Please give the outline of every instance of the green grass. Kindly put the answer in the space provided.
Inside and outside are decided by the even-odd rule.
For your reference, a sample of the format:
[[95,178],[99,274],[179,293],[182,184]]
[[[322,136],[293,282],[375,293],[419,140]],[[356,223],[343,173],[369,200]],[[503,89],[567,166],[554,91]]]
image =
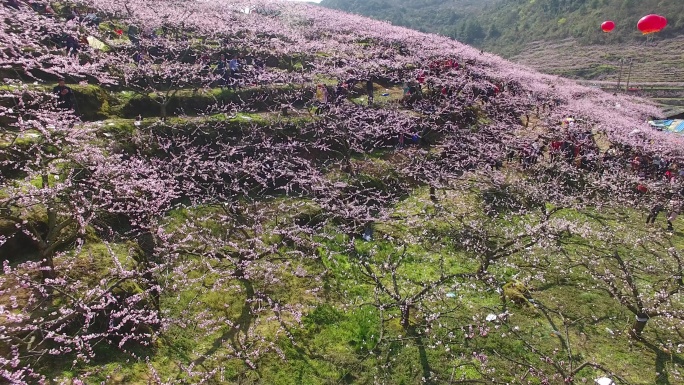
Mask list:
[[0,141],[0,147],[6,147],[12,145],[20,147],[30,145],[39,142],[41,137],[39,132],[35,130],[27,130],[19,133],[15,138],[13,134],[4,134],[4,140]]
[[[339,236],[323,247],[321,263],[331,274],[328,282],[341,297],[333,295],[306,310],[301,328],[292,329],[301,344],[295,346],[287,339],[277,338],[275,325],[269,321],[255,325],[262,336],[275,342],[288,359],[284,368],[275,355],[266,354],[259,371],[261,380],[282,384],[318,384],[347,378],[362,384],[372,375],[386,376],[397,383],[412,383],[416,377],[410,372],[418,370],[416,345],[410,342],[398,345],[378,339],[382,330],[386,339],[406,333],[396,319],[390,317],[397,310],[388,310],[381,316],[374,306],[373,284],[358,274],[357,255],[367,255],[379,269],[384,260],[398,251],[396,245],[386,241],[355,241],[355,257],[346,253],[349,238]],[[435,327],[433,342],[441,335],[448,341],[447,345],[429,348],[427,354],[435,367],[456,365],[455,376],[466,379],[480,379],[478,361],[458,359],[458,352],[480,351],[488,353],[490,366],[501,367],[510,365],[505,356],[536,362],[540,358],[510,334],[515,326],[516,334],[546,354],[563,360],[563,351],[552,353],[561,347],[561,339],[553,334],[554,329],[541,311],[531,306],[507,305],[513,314],[508,323],[490,331],[487,336],[461,342],[461,331],[454,337],[446,337],[447,331],[454,326],[458,330],[484,314],[502,312],[501,296],[492,287],[482,286],[477,290],[466,289],[465,282],[456,282],[447,289],[458,295],[450,299],[444,290],[428,301],[454,317],[444,318],[442,327]],[[576,284],[591,281],[579,271],[559,278],[570,279],[570,283],[553,283],[555,271],[549,271],[545,282],[534,282],[533,299],[558,311],[572,321],[568,343],[573,346],[578,364],[586,360],[607,365],[633,383],[646,383],[653,380],[654,354],[635,347],[623,333],[630,314],[602,291],[579,289]],[[188,320],[189,325],[172,327],[159,341],[150,362],[167,377],[179,375],[174,363],[196,360],[200,352],[209,351],[216,340],[229,331],[230,327],[218,327],[215,333],[207,334],[192,326],[194,317],[205,312],[237,320],[245,299],[239,287],[219,289],[215,286],[220,275],[203,275],[206,270],[202,261],[192,258],[184,261],[191,278],[202,278],[195,287],[186,287],[180,292],[167,294],[162,305],[170,315]],[[439,260],[446,258],[448,272],[468,272],[475,268],[465,254],[444,247],[436,248],[418,243],[407,248],[409,256],[399,270],[402,295],[410,295],[421,287],[414,282],[425,282],[438,277]],[[426,189],[421,188],[397,205],[396,219],[378,225],[379,228],[393,228],[397,235],[415,233],[421,229],[405,227],[405,221],[416,224],[415,217],[424,217],[431,204],[426,198]],[[631,232],[647,232],[637,221],[640,213],[620,211],[602,212],[600,222],[591,216],[569,211],[562,216],[594,223],[598,226],[624,227]],[[100,367],[103,376],[108,373],[123,382],[144,384],[147,370],[144,364],[133,362],[110,363]],[[284,283],[282,288],[267,288],[287,303],[300,301],[306,288],[298,278]],[[378,359],[388,354],[403,365],[395,368],[395,373],[385,373],[374,368],[368,354],[373,351],[381,352]],[[226,359],[206,361],[204,365],[225,367],[229,379],[250,373],[239,361]],[[446,197],[442,204],[455,210],[464,209],[479,199],[477,194]],[[514,273],[507,267],[495,268],[496,275],[505,280],[513,274],[520,277],[535,271],[521,266]],[[173,211],[169,224],[194,217],[207,209],[197,211]],[[424,226],[443,231],[451,226],[441,222],[439,213],[433,213],[432,220]],[[579,375],[590,378],[603,374],[593,369],[585,369]],[[341,368],[359,364],[365,370],[349,372]],[[217,350],[229,356],[234,353],[227,346]],[[559,316],[551,315],[556,326],[564,324]],[[352,301],[356,306],[343,311],[341,306]],[[310,269],[317,269],[315,261],[303,262]],[[214,269],[223,269],[221,261],[212,263]],[[511,381],[515,378],[504,373],[502,377]],[[421,315],[411,321],[421,323]],[[276,203],[282,208],[284,200]],[[308,357],[307,351],[317,354]]]

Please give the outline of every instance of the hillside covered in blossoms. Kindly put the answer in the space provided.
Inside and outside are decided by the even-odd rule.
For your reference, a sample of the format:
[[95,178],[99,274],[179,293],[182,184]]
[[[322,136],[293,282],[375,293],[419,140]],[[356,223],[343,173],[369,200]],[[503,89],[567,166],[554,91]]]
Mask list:
[[647,121],[662,118],[660,110],[645,100],[583,87],[569,80],[541,74],[455,41],[307,4],[274,1],[152,0],[60,2],[5,0],[0,8],[0,255],[0,384],[594,384],[674,384],[683,382],[684,317],[681,203],[684,173],[684,136],[652,127]]

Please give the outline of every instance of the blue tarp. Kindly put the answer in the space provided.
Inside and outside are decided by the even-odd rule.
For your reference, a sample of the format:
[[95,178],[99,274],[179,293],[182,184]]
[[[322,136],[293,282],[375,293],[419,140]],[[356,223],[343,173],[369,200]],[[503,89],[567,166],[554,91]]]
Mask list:
[[680,133],[684,132],[684,121],[682,121],[674,128],[674,132]]
[[649,122],[649,124],[655,127],[667,128],[668,127],[673,123],[673,120],[655,120],[657,121],[653,121]]
[[684,134],[684,120],[656,120],[647,122],[654,128],[668,132],[676,133],[680,134]]

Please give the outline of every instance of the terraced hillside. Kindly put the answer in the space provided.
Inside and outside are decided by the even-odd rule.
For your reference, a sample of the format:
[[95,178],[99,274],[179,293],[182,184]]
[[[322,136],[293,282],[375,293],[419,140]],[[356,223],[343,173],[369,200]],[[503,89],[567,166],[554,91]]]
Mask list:
[[0,382],[16,384],[581,384],[608,377],[618,384],[682,383],[682,255],[684,222],[680,220],[684,158],[682,137],[650,129],[645,120],[662,115],[658,108],[644,99],[607,93],[550,75],[543,75],[451,40],[305,4],[265,1],[91,0],[77,3],[7,2],[0,8],[0,250]]

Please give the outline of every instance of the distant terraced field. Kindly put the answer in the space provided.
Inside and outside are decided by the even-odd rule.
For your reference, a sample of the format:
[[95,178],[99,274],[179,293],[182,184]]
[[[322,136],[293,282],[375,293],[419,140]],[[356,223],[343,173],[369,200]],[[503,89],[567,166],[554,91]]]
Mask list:
[[[652,41],[639,44],[611,45],[582,45],[572,38],[555,43],[537,42],[529,44],[523,52],[510,59],[541,71],[566,77],[586,80],[605,89],[616,88],[619,79],[623,90],[627,88],[627,80],[630,86],[638,89],[633,91],[652,98],[662,105],[681,105],[684,97],[684,36],[665,40],[655,36]],[[624,66],[620,77],[620,62],[622,58]],[[631,75],[628,69],[630,59],[632,62]]]

